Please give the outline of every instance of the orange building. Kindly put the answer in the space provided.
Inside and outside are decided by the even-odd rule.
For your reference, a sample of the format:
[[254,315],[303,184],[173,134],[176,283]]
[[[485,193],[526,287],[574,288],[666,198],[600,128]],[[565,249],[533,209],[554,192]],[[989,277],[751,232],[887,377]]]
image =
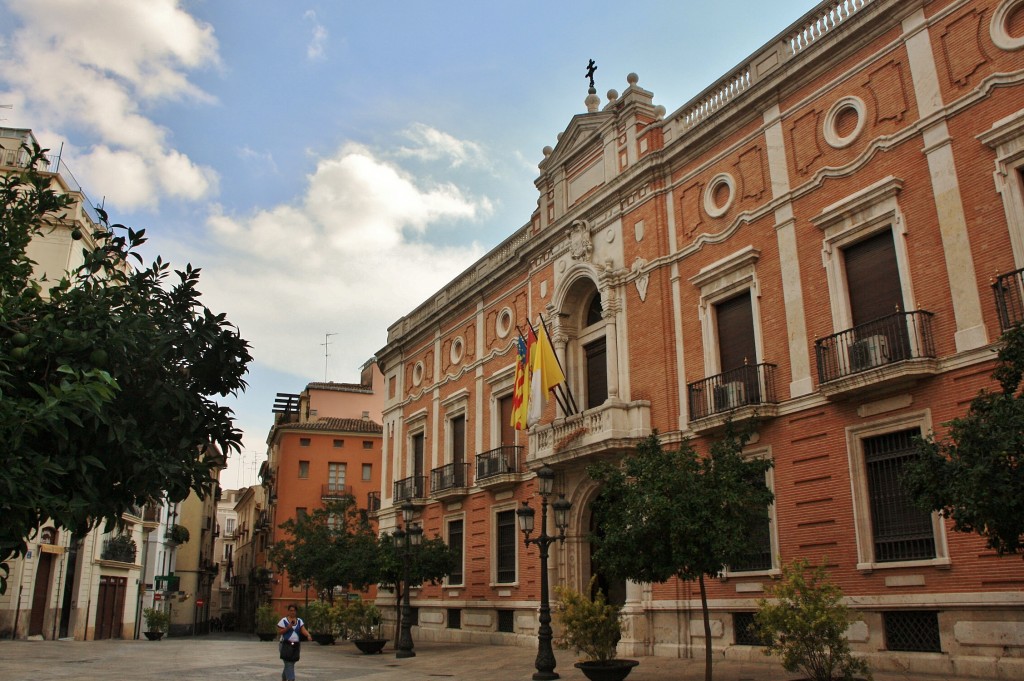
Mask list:
[[[594,89],[540,164],[538,208],[526,225],[389,329],[388,344],[378,355],[386,382],[381,529],[394,528],[398,503],[411,498],[428,535],[439,534],[462,552],[462,565],[444,584],[415,592],[419,639],[480,640],[536,645],[539,582],[537,549],[524,547],[514,511],[525,500],[537,505],[535,471],[545,463],[556,471],[555,488],[572,502],[567,542],[552,546],[550,581],[583,589],[595,572],[587,537],[595,528],[589,505],[599,491],[585,470],[594,461],[622,456],[656,429],[668,447],[688,437],[703,451],[727,417],[762,419],[746,452],[775,462],[767,480],[776,495],[763,536],[752,541],[750,563],[727,568],[710,588],[713,648],[730,658],[762,655],[744,627],[780,566],[800,557],[830,561],[832,576],[862,618],[846,635],[875,668],[1007,678],[1024,678],[1024,565],[1018,556],[998,557],[977,536],[957,533],[938,515],[915,511],[900,483],[902,464],[914,454],[911,437],[943,428],[990,379],[1001,326],[1018,318],[1024,251],[1024,3],[1020,0],[844,0],[823,2],[692,100],[669,113],[630,73],[624,92],[609,91],[603,104]],[[597,573],[624,609],[623,655],[694,656],[704,649],[699,593],[693,583],[623,584]],[[550,402],[543,419],[527,432],[509,429],[517,330],[543,315],[580,411],[570,415]]]
[[[268,458],[261,473],[269,499],[267,537],[268,546],[286,538],[279,526],[286,521],[321,508],[325,503],[352,494],[360,508],[374,511],[379,506],[382,431],[381,420],[383,378],[374,360],[363,367],[360,383],[311,382],[301,394],[279,394],[275,406],[275,423],[268,436]],[[316,593],[291,585],[285,573],[274,573],[270,587],[270,601],[282,614],[287,603],[317,598]]]

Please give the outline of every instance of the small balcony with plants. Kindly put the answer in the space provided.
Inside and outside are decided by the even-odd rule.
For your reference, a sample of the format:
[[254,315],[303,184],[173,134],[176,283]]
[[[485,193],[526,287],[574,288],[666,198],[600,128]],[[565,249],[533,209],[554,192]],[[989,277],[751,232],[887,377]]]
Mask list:
[[815,348],[820,392],[829,399],[843,399],[867,392],[890,392],[937,373],[938,367],[932,329],[933,313],[920,310],[891,314],[815,341]]
[[343,499],[351,495],[352,491],[351,486],[341,483],[328,483],[321,485],[321,500],[326,501],[335,501]]
[[469,470],[471,466],[467,463],[451,463],[432,469],[430,489],[433,499],[448,501],[463,498],[469,493]]
[[526,468],[523,464],[524,452],[524,447],[509,445],[505,445],[476,455],[476,486],[484,489],[497,490],[513,486],[522,480]]
[[135,564],[137,553],[137,545],[130,535],[122,534],[110,538],[104,541],[101,552],[100,559],[104,561],[108,561],[131,564]]
[[691,429],[697,432],[710,432],[722,427],[728,419],[737,422],[753,418],[772,418],[777,415],[778,405],[775,382],[776,365],[768,363],[749,364],[690,383],[687,388],[690,422]]

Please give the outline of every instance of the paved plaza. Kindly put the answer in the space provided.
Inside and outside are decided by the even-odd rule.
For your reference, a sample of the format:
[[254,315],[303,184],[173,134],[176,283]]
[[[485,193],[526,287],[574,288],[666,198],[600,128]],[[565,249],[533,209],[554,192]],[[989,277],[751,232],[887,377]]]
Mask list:
[[[70,679],[77,681],[182,681],[201,679],[232,681],[278,681],[281,669],[276,644],[260,642],[250,635],[224,634],[220,635],[166,639],[158,642],[140,641],[0,641],[0,679],[44,681]],[[451,679],[470,681],[529,681],[534,671],[535,648],[441,643],[417,643],[417,657],[397,660],[390,644],[382,655],[360,655],[350,643],[341,642],[332,646],[304,645],[297,669],[297,681],[339,681],[353,679],[380,681]],[[702,681],[703,660],[644,657],[630,675],[628,681]],[[714,681],[789,681],[799,675],[787,673],[766,658],[764,662],[715,661]],[[573,668],[574,657],[571,651],[557,651],[557,672],[568,681],[586,681],[581,672]],[[967,681],[956,677],[933,677],[875,673],[875,681]]]

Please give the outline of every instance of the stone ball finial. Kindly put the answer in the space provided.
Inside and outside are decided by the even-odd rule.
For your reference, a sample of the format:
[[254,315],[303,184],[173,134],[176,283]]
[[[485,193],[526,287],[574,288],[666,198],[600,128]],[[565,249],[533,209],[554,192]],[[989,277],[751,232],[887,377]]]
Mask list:
[[639,79],[637,74],[632,72],[627,75],[627,83],[631,86],[637,85]]
[[610,103],[615,102],[618,98],[618,92],[614,89],[609,89],[606,96]]
[[658,105],[654,108],[654,112],[657,120],[663,119],[666,113],[666,108],[662,105]]
[[592,113],[597,111],[600,105],[600,99],[598,95],[591,88],[591,91],[588,95],[585,100],[585,104],[588,112]]
[[548,145],[543,148],[542,152],[545,158],[549,157],[553,151],[552,147]]

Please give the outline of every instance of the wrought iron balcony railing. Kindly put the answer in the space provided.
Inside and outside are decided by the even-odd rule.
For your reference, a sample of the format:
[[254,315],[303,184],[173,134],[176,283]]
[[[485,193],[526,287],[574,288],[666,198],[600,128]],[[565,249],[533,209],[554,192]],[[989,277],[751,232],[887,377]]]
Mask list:
[[335,499],[340,499],[351,494],[351,486],[349,485],[337,483],[322,484],[321,497],[322,500]]
[[395,481],[393,497],[395,501],[400,501],[425,498],[425,476],[412,476]]
[[503,474],[521,472],[521,466],[523,446],[504,445],[477,455],[476,460],[476,477],[477,481]]
[[125,563],[135,563],[137,552],[137,546],[134,540],[128,535],[121,535],[104,541],[100,556],[102,560],[106,560],[117,561]]
[[469,463],[451,463],[431,470],[431,491],[435,494],[447,490],[466,487],[469,483]]
[[367,511],[372,513],[380,511],[381,506],[381,493],[378,491],[370,491],[367,496]]
[[868,370],[908,360],[935,357],[934,339],[931,328],[933,313],[921,310],[906,312],[898,312],[817,340],[815,345],[819,382],[825,383]]
[[998,276],[992,284],[1001,330],[1005,331],[1018,323],[1024,321],[1024,268]]
[[742,407],[776,403],[775,378],[776,364],[760,363],[737,368],[688,384],[689,407],[691,419],[703,418]]

